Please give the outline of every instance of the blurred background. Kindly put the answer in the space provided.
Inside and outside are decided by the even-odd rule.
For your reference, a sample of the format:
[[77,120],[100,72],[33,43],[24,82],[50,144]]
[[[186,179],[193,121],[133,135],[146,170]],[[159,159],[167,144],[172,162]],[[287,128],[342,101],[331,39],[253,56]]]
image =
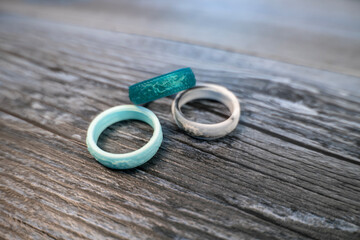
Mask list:
[[54,21],[101,29],[148,36],[206,46],[290,63],[342,73],[360,77],[360,1],[352,0],[196,0],[171,1],[167,0],[61,0],[0,0],[0,11],[7,14],[16,14]]

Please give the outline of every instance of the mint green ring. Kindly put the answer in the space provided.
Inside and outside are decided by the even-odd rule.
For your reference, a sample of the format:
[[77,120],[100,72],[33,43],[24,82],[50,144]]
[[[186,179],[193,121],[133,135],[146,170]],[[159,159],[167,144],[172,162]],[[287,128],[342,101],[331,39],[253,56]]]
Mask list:
[[[153,112],[143,107],[132,105],[124,105],[111,108],[98,115],[91,123],[88,128],[86,141],[89,152],[96,160],[106,167],[114,169],[128,169],[136,167],[150,160],[157,152],[162,142],[163,138],[162,129],[159,120]],[[104,151],[97,146],[97,142],[99,137],[104,130],[111,125],[117,122],[130,119],[143,121],[151,126],[154,130],[153,135],[147,144],[135,151],[123,154],[115,154]]]
[[195,86],[196,82],[195,76],[191,69],[192,68],[183,68],[154,78],[137,83],[129,87],[129,97],[131,101],[135,104],[142,104],[153,101],[160,98],[168,96]]

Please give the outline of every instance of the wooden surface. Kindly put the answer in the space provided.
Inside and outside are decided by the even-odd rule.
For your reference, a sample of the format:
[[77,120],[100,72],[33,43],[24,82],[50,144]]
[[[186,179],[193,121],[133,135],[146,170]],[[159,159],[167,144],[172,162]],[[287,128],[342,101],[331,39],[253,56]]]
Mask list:
[[279,60],[285,62],[353,75],[360,77],[360,1],[348,0],[256,0],[183,0],[179,1],[159,0],[103,0],[99,1],[87,0],[1,0],[0,5],[0,10],[17,14],[55,21],[96,28],[161,38],[201,45],[251,55]]
[[[142,36],[52,22],[47,19],[19,16],[2,12],[0,18],[0,238],[9,239],[360,239],[360,92],[360,79],[352,76],[279,62],[201,46]],[[170,111],[173,96],[158,100],[146,106],[158,116],[163,127],[164,141],[157,155],[143,166],[128,171],[114,171],[99,165],[88,152],[85,143],[86,130],[91,120],[102,111],[116,105],[129,104],[127,88],[134,83],[182,67],[192,67],[199,82],[219,83],[231,89],[241,101],[242,115],[237,129],[227,137],[213,141],[204,141],[191,138],[178,129],[172,118]],[[105,150],[115,152],[127,152],[141,147],[151,137],[151,127],[134,120],[116,124],[102,134],[99,144]],[[207,101],[200,101],[185,106],[184,111],[193,120],[207,119],[210,123],[227,117],[222,105]]]

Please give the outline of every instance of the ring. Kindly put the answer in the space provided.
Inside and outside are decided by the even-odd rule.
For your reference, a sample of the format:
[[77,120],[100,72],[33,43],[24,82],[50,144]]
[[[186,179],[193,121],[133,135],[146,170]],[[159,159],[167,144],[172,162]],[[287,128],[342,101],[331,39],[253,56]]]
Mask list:
[[[239,121],[240,115],[240,105],[238,100],[236,96],[230,91],[224,87],[212,84],[203,84],[187,90],[178,93],[174,100],[172,104],[172,114],[175,121],[178,126],[190,135],[197,138],[204,139],[216,139],[224,136],[230,133],[236,128]],[[207,124],[199,123],[186,119],[181,111],[181,107],[185,104],[191,101],[198,99],[206,99],[215,100],[220,102],[224,104],[231,112],[231,116],[226,120],[222,122],[214,124]]]
[[129,87],[129,97],[131,101],[135,104],[143,104],[164,97],[174,94],[178,92],[195,86],[196,80],[194,74],[190,68],[184,68],[154,78],[137,83]]
[[[98,115],[91,123],[88,128],[86,141],[89,152],[96,160],[105,166],[114,169],[128,169],[136,167],[150,160],[157,152],[162,142],[163,138],[162,129],[159,120],[153,112],[143,107],[132,105],[124,105],[111,108]],[[104,130],[111,125],[117,122],[130,119],[142,121],[150,125],[154,130],[153,134],[149,142],[139,149],[130,153],[118,154],[109,153],[101,149],[96,145],[99,137]]]

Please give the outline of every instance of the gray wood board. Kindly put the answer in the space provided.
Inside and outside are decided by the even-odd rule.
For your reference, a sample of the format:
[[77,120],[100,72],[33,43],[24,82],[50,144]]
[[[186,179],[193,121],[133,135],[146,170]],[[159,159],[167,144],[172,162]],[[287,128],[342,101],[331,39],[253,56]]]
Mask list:
[[[4,238],[130,239],[358,239],[360,235],[359,119],[360,83],[358,78],[208,48],[151,38],[51,23],[39,20],[1,15],[0,20],[0,202],[0,233]],[[232,90],[241,101],[242,115],[238,128],[227,137],[213,141],[195,140],[179,130],[172,119],[170,108],[173,97],[164,98],[146,105],[159,117],[164,133],[164,142],[155,157],[143,166],[128,171],[114,171],[99,165],[87,151],[85,143],[86,130],[91,120],[102,111],[116,105],[129,104],[127,87],[134,83],[182,67],[192,67],[199,82],[218,83]],[[117,152],[134,150],[145,143],[151,134],[148,125],[133,121],[114,125],[102,135],[101,144],[105,150]],[[195,119],[217,121],[227,116],[219,104],[201,101],[188,105],[184,110]]]

